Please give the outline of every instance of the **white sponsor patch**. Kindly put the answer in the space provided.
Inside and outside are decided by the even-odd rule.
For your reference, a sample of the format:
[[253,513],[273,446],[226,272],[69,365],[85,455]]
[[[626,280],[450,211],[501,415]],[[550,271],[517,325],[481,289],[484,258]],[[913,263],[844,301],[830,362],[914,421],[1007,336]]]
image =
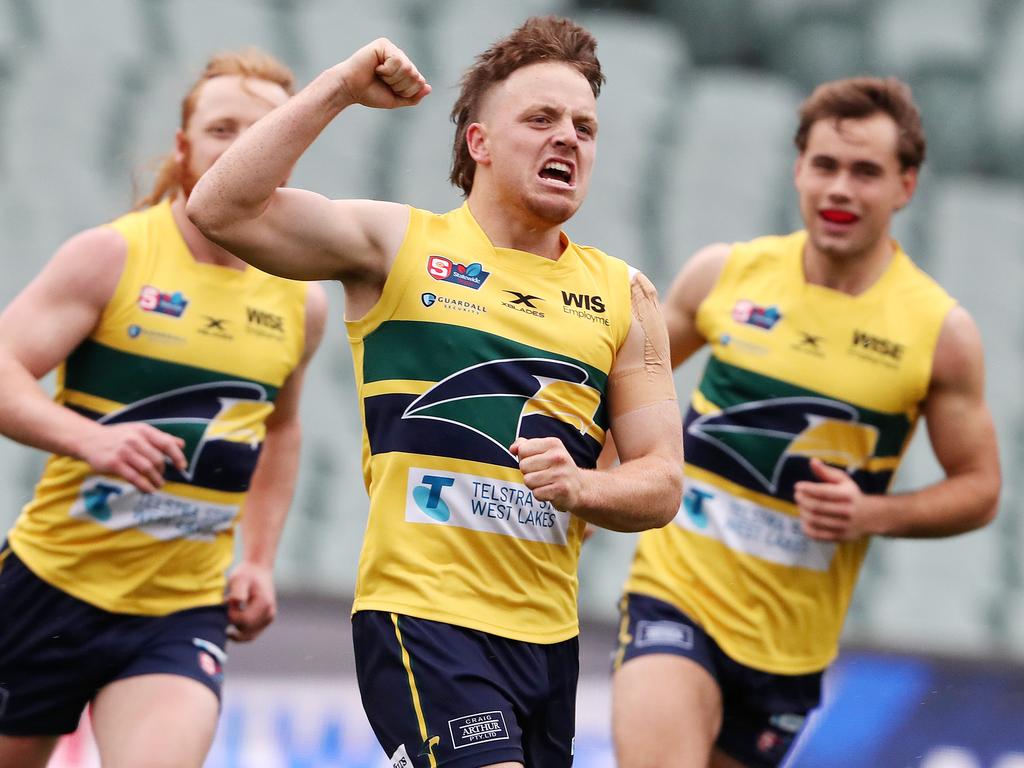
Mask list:
[[402,743],[390,758],[392,768],[412,768],[413,764],[407,752],[405,745]]
[[114,479],[93,477],[83,483],[79,496],[71,506],[70,515],[75,518],[89,520],[112,530],[137,529],[159,540],[185,539],[205,541],[212,540],[219,532],[231,529],[239,510],[238,505],[216,504],[160,492],[144,494],[129,484]]
[[693,648],[694,639],[692,627],[681,623],[663,620],[657,621],[642,620],[637,623],[635,631],[635,646],[639,648],[654,646],[670,646],[688,650]]
[[448,525],[472,530],[490,532],[526,540],[563,545],[567,542],[570,515],[558,510],[549,502],[536,500],[526,485],[466,474],[417,468],[409,468],[405,518],[408,522]]
[[673,522],[686,530],[718,540],[734,551],[754,556],[773,563],[827,572],[837,547],[834,543],[818,542],[807,537],[801,530],[798,518],[728,494],[717,487],[688,478],[683,503]]
[[497,710],[456,718],[448,721],[453,743],[455,750],[497,740],[507,740],[509,736],[501,710]]
[[806,720],[805,715],[793,714],[779,714],[771,717],[770,724],[781,731],[794,734],[798,733],[802,728]]

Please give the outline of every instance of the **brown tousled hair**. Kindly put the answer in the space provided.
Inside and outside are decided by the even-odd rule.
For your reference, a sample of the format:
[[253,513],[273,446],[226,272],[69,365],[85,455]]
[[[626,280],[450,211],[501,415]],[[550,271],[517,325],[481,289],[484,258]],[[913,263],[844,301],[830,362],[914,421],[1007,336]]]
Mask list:
[[878,113],[887,114],[893,119],[898,129],[897,154],[902,170],[921,167],[925,159],[926,142],[919,110],[913,100],[910,87],[898,78],[855,77],[827,82],[818,86],[799,107],[799,124],[793,141],[801,153],[805,151],[811,126],[817,121],[827,119],[839,120],[866,118]]
[[[279,85],[291,96],[294,92],[294,75],[286,65],[266,52],[256,48],[247,48],[242,50],[225,52],[214,55],[207,62],[203,71],[182,101],[180,129],[185,130],[194,112],[202,86],[208,81],[220,76],[233,75],[267,81]],[[182,187],[181,169],[172,152],[163,158],[159,166],[153,188],[149,195],[139,198],[134,205],[135,210],[157,204],[166,196],[174,196]]]
[[476,165],[469,152],[466,137],[468,126],[478,119],[480,104],[490,87],[508,78],[514,71],[531,64],[543,62],[561,62],[573,66],[586,78],[596,99],[605,79],[596,55],[597,42],[587,30],[568,19],[553,16],[531,18],[508,36],[498,41],[477,57],[474,65],[466,71],[461,79],[461,90],[451,112],[451,118],[456,127],[452,156],[451,182],[468,196],[472,188]]

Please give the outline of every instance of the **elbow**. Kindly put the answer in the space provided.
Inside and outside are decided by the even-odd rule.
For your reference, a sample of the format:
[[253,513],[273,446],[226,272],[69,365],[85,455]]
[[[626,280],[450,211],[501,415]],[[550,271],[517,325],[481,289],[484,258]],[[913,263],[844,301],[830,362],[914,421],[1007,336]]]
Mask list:
[[190,194],[186,202],[185,211],[187,217],[205,237],[218,244],[224,246],[230,237],[234,226],[247,218],[245,210],[217,192],[215,188],[201,178]]
[[997,462],[981,477],[980,487],[976,490],[977,506],[977,514],[976,519],[978,528],[986,526],[993,522],[997,516],[1001,497],[1002,475]]
[[1000,498],[1000,490],[997,483],[983,496],[979,506],[979,513],[977,517],[977,527],[979,528],[987,526],[994,521],[998,513]]
[[197,185],[187,199],[185,211],[188,218],[204,236],[214,240],[218,231],[223,225],[216,214],[215,208],[207,200],[208,195],[203,194],[201,185]]
[[671,523],[678,513],[681,506],[684,484],[682,466],[682,462],[666,462],[666,474],[663,487],[659,490],[656,507],[654,511],[651,528],[661,528]]

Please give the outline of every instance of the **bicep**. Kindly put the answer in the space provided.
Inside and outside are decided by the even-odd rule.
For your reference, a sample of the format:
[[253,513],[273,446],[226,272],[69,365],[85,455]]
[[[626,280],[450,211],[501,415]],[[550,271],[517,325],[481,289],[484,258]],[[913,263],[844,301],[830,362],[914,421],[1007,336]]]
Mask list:
[[43,269],[0,314],[0,344],[6,354],[14,358],[36,378],[41,378],[65,359],[89,334],[95,326],[106,304],[112,296],[122,273],[127,248],[122,236],[111,228],[102,227],[83,232],[66,242]]
[[332,200],[312,191],[290,188],[277,189],[265,209],[256,219],[240,222],[222,232],[213,233],[211,237],[241,258],[266,272],[297,280],[345,280],[353,276],[370,275],[380,279],[385,275],[404,236],[410,213],[408,207],[395,203],[367,200]]
[[998,470],[998,454],[993,419],[984,395],[984,363],[981,339],[974,322],[964,310],[957,308],[952,311],[944,324],[936,350],[931,384],[923,408],[930,441],[936,457],[948,476],[974,471]]

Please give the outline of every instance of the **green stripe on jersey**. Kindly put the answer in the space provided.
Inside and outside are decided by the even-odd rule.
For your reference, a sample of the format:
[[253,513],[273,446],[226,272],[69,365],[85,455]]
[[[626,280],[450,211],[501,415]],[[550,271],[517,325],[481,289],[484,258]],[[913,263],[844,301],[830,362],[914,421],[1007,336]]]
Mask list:
[[268,401],[274,402],[279,389],[267,383],[242,377],[232,373],[194,367],[121,351],[87,338],[67,359],[65,371],[65,388],[124,404],[137,401],[183,387],[228,380],[258,384],[266,389]]
[[393,380],[407,380],[437,382],[455,372],[476,364],[503,359],[538,358],[567,362],[583,368],[589,376],[588,384],[603,391],[606,387],[607,374],[577,359],[506,339],[497,335],[466,327],[416,321],[389,321],[382,324],[364,339],[363,383]]
[[698,389],[706,399],[721,409],[756,401],[790,397],[812,397],[842,403],[857,410],[860,422],[878,428],[879,436],[875,456],[895,456],[900,454],[911,428],[907,414],[901,413],[892,414],[868,409],[846,401],[725,363],[712,355],[709,360]]

